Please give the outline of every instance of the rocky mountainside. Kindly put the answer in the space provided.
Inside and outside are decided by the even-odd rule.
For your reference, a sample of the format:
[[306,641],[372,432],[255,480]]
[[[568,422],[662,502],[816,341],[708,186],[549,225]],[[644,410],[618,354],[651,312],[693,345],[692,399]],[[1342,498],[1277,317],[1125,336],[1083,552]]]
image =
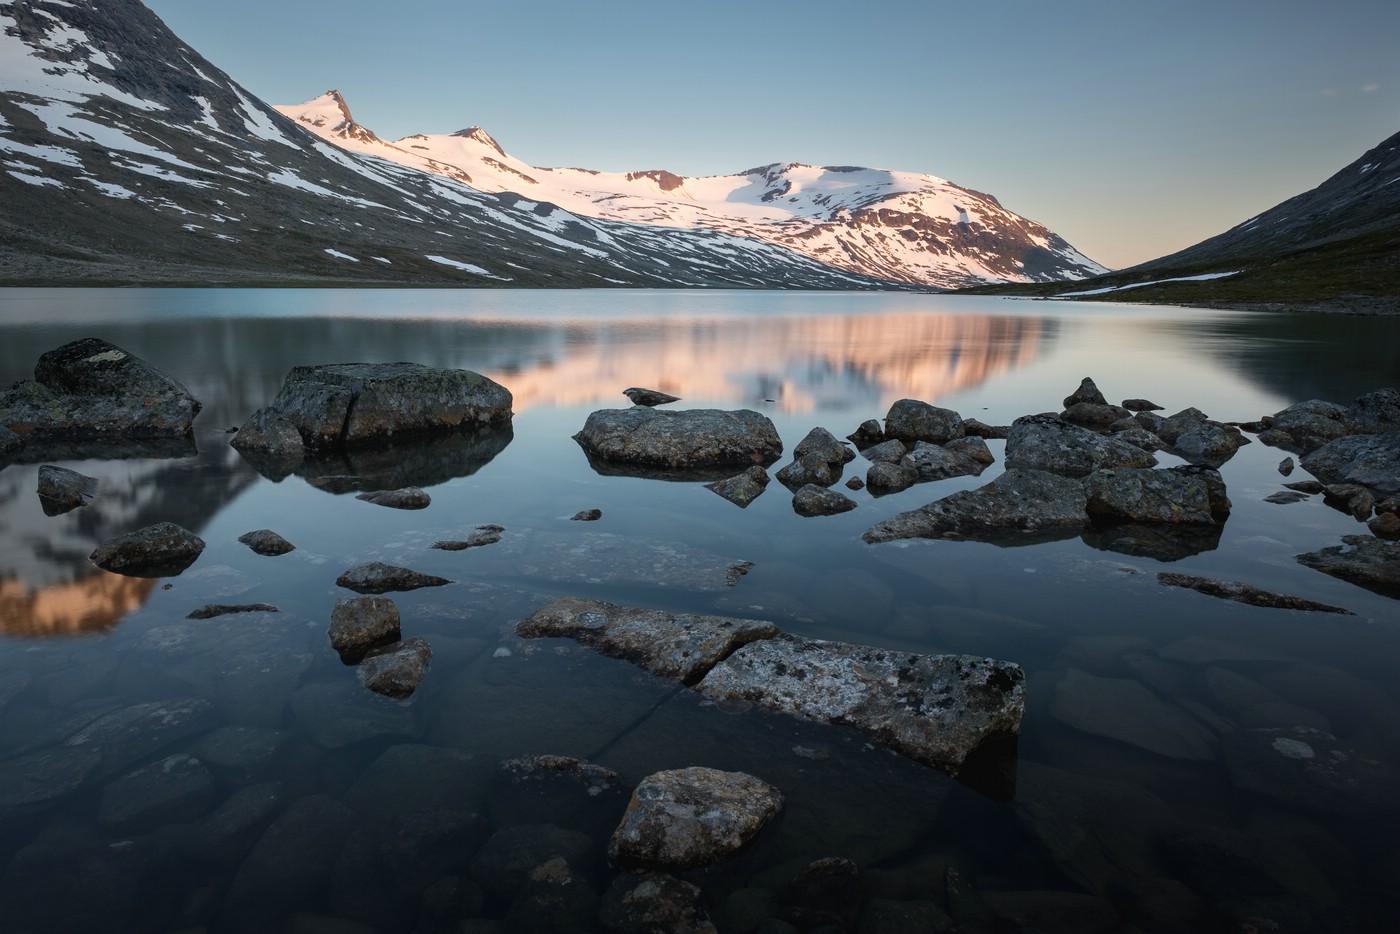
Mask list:
[[276,108],[322,137],[347,150],[444,176],[485,192],[513,192],[533,201],[556,205],[576,215],[685,230],[721,232],[782,247],[850,272],[925,286],[951,288],[996,281],[1033,282],[1078,279],[1106,271],[1046,228],[1006,210],[993,197],[929,175],[869,168],[775,163],[732,175],[688,178],[663,170],[617,173],[575,168],[542,168],[514,159],[480,126],[445,135],[416,135],[388,142],[355,121],[344,98],[334,90],[303,104]]
[[1394,134],[1313,189],[1287,200],[1225,232],[1169,256],[1080,283],[1027,289],[1041,295],[1109,300],[1223,305],[1264,308],[1280,307],[1372,313],[1400,313],[1400,135]]
[[359,282],[554,287],[602,286],[862,289],[899,287],[897,283],[827,265],[780,246],[713,229],[668,227],[584,216],[506,191],[483,191],[455,178],[366,156],[329,144],[256,99],[169,31],[139,0],[18,0],[0,4],[0,284],[322,284]]

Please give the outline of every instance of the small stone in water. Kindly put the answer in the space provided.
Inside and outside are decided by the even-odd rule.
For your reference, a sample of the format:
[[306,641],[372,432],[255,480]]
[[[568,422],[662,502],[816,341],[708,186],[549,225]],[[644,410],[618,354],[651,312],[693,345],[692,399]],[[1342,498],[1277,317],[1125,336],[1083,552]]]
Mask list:
[[571,518],[572,521],[596,521],[602,517],[602,510],[597,508],[587,509],[574,514]]

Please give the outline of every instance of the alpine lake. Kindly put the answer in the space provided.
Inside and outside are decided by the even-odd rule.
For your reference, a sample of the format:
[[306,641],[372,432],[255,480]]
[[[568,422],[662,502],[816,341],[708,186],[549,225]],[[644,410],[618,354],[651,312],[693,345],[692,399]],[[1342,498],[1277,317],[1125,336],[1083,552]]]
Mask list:
[[[911,294],[702,291],[0,289],[0,386],[30,377],[39,355],[83,336],[107,340],[182,382],[203,405],[190,444],[71,448],[0,469],[0,928],[15,931],[600,931],[599,902],[627,876],[606,854],[633,788],[651,772],[697,766],[750,773],[782,791],[783,809],[739,855],[675,875],[718,931],[1371,931],[1394,928],[1400,897],[1400,604],[1295,561],[1367,528],[1318,496],[1279,505],[1285,450],[1249,442],[1219,468],[1234,508],[1217,536],[1149,553],[1108,533],[1012,546],[925,539],[866,545],[860,535],[879,521],[997,477],[1005,441],[984,474],[924,483],[884,497],[843,486],[871,465],[858,456],[835,486],[858,504],[839,516],[802,517],[778,481],[743,509],[691,479],[669,480],[595,468],[573,437],[593,409],[628,407],[623,388],[650,387],[682,397],[672,408],[756,409],[778,426],[786,454],[815,426],[842,438],[901,399],[918,399],[992,425],[1060,408],[1087,375],[1111,402],[1145,397],[1169,415],[1192,405],[1220,422],[1252,422],[1308,398],[1342,403],[1400,382],[1400,320]],[[1019,737],[990,743],[957,778],[894,753],[854,730],[723,703],[566,639],[520,639],[515,624],[560,597],[770,621],[792,635],[921,654],[966,653],[1020,664],[1028,693]],[[294,365],[396,361],[479,371],[512,391],[514,425],[483,446],[412,445],[315,462],[270,478],[230,446],[231,430],[272,399]],[[408,567],[452,582],[393,595],[404,636],[428,640],[432,659],[416,692],[398,700],[368,691],[327,641],[339,574],[368,560]],[[192,530],[207,547],[184,573],[155,580],[100,571],[87,556],[111,537],[165,520]],[[1158,582],[1162,570],[1242,583],[1347,609],[1354,615],[1244,605]],[[98,480],[89,505],[51,517],[35,492],[41,462],[69,468]],[[617,773],[611,781],[556,772],[529,782],[502,762],[546,755],[582,759]],[[432,497],[425,510],[385,509],[355,495],[416,485]],[[238,541],[258,528],[279,532],[296,550],[266,558]],[[429,546],[499,524],[499,542],[452,552]],[[200,606],[257,604],[272,609],[192,620]],[[668,930],[636,919],[606,930]]]

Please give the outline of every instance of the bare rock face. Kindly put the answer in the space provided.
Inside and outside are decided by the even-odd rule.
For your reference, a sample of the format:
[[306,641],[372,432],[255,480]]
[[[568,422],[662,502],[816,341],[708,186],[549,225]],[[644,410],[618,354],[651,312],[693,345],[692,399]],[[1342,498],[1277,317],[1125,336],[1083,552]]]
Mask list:
[[716,701],[743,700],[805,720],[848,725],[913,759],[955,773],[973,749],[990,737],[1018,733],[1025,702],[1025,678],[1019,665],[970,655],[921,655],[820,640],[805,640],[786,635],[749,644],[737,651],[706,675],[695,689]]
[[783,793],[752,775],[697,767],[653,773],[638,785],[608,848],[610,857],[627,868],[679,871],[708,865],[738,853],[783,808]]
[[1051,414],[1022,416],[1014,421],[1008,434],[1005,463],[1008,470],[1015,468],[1044,471],[1068,477],[1083,478],[1099,468],[1116,467],[1155,467],[1158,462],[1151,454],[1135,446],[1110,437],[1104,437]]
[[35,366],[35,377],[0,392],[0,422],[26,441],[41,440],[93,441],[141,438],[182,438],[190,434],[193,420],[202,406],[181,383],[119,347],[95,338],[84,338],[43,354]]
[[563,637],[574,639],[608,656],[627,660],[659,676],[672,678],[691,685],[697,682],[718,663],[740,647],[758,639],[770,639],[780,631],[771,622],[633,608],[598,601],[564,598],[539,610],[517,625],[517,634],[525,638]]
[[[318,450],[384,442],[397,436],[437,434],[492,425],[502,425],[511,421],[513,398],[508,390],[491,380],[472,371],[429,367],[412,363],[354,363],[293,367],[273,402],[250,420],[256,430],[247,443],[254,449],[281,450],[288,438],[277,420],[263,413],[269,410],[298,432],[305,447]],[[244,443],[235,437],[236,447]]]
[[925,506],[896,515],[871,527],[862,537],[869,544],[917,537],[959,539],[1009,544],[1015,544],[1071,537],[1088,525],[1087,498],[1080,483],[1057,474],[1038,470],[1008,469],[1004,474],[977,490],[957,492]]
[[749,410],[698,409],[673,411],[635,407],[628,409],[599,410],[590,414],[582,430],[572,437],[591,455],[604,462],[639,467],[682,470],[731,466],[770,465],[782,454],[782,443],[775,426],[765,415]]
[[109,571],[135,577],[160,577],[177,575],[186,569],[199,557],[205,546],[204,540],[174,523],[162,522],[113,538],[90,553],[90,560],[99,567]]

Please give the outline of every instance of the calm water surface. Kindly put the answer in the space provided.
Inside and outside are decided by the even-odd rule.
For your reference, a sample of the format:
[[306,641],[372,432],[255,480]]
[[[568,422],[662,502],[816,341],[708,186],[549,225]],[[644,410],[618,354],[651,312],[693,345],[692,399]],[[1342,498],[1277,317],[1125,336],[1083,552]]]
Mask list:
[[[779,483],[742,511],[696,483],[599,475],[570,437],[593,409],[627,405],[622,388],[648,385],[682,397],[681,407],[754,408],[774,419],[788,451],[816,425],[843,437],[902,397],[921,399],[994,425],[1052,410],[1089,375],[1112,401],[1145,396],[1172,413],[1191,405],[1222,421],[1250,421],[1308,397],[1342,401],[1399,381],[1400,321],[908,295],[699,292],[0,290],[0,385],[29,377],[40,353],[82,336],[106,338],[184,382],[204,404],[190,447],[51,461],[100,480],[90,506],[50,518],[35,495],[38,462],[0,470],[0,803],[0,907],[18,930],[311,930],[318,917],[355,918],[377,930],[456,930],[443,919],[487,918],[463,930],[540,929],[543,896],[500,881],[503,843],[552,824],[587,835],[576,870],[586,892],[607,889],[606,842],[636,781],[655,770],[700,765],[751,772],[783,789],[785,812],[742,857],[690,874],[720,930],[753,931],[769,916],[814,927],[785,902],[790,881],[813,860],[842,856],[858,864],[862,883],[837,915],[868,930],[1246,930],[1370,930],[1394,917],[1400,882],[1394,785],[1400,741],[1400,618],[1394,601],[1299,566],[1293,557],[1366,530],[1320,501],[1270,505],[1285,452],[1251,443],[1221,468],[1235,508],[1220,537],[1168,562],[1077,539],[1015,548],[929,540],[868,547],[859,535],[884,517],[990,481],[1002,468],[878,498],[854,491],[859,508],[837,517],[801,519]],[[568,643],[519,641],[513,624],[565,594],[675,610],[766,618],[799,635],[927,653],[976,653],[1021,663],[1030,693],[1022,735],[961,782],[871,746],[850,732],[701,704],[694,694]],[[514,429],[484,449],[405,448],[388,457],[327,461],[272,480],[230,448],[228,430],[270,400],[295,364],[400,360],[480,371],[514,392]],[[408,635],[433,644],[429,675],[408,702],[365,692],[325,637],[339,573],[369,559],[448,577],[452,585],[393,595]],[[97,571],[86,555],[109,537],[165,519],[195,530],[208,547],[185,574],[156,582]],[[544,753],[588,758],[621,774],[618,786],[589,797],[573,786],[524,792],[497,773],[502,759]],[[1157,584],[1162,569],[1235,580],[1351,609],[1355,617],[1252,608]],[[1322,731],[1336,787],[1311,786],[1298,768],[1297,730]],[[406,513],[355,500],[359,489],[423,485],[432,506]],[[488,522],[506,527],[500,544],[451,553],[429,548]],[[283,558],[258,557],[236,539],[266,527],[298,546]],[[202,605],[260,603],[281,611],[187,620]],[[194,698],[213,705],[188,725],[149,716]],[[722,569],[742,560],[754,567],[730,587]],[[603,510],[598,523],[568,521],[587,507]]]

